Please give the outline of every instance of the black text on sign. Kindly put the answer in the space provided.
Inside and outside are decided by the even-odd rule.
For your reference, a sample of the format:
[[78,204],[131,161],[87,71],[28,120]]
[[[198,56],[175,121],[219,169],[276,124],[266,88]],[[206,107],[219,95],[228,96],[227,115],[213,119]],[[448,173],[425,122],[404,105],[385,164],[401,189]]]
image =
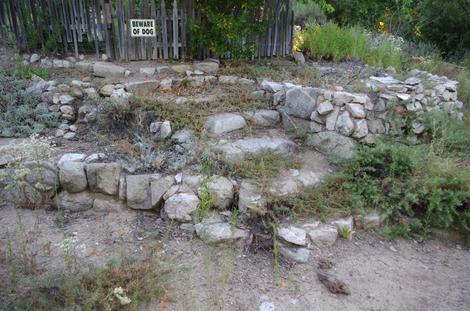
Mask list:
[[156,35],[155,24],[155,20],[153,19],[132,19],[130,20],[131,30],[131,36],[134,37],[153,37]]

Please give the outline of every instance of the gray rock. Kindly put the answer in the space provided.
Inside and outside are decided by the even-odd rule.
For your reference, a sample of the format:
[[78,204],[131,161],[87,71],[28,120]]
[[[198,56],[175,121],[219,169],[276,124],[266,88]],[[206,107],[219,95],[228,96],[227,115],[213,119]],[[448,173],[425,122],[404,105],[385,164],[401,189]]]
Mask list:
[[316,106],[315,100],[308,94],[303,90],[299,88],[290,88],[286,93],[286,102],[284,110],[288,114],[297,117],[305,119],[309,119],[313,111],[315,110]]
[[173,84],[173,80],[169,78],[165,79],[164,78],[161,82],[160,80],[160,88],[164,90],[169,90],[171,89]]
[[152,179],[150,182],[151,202],[151,206],[154,208],[159,208],[163,202],[163,198],[165,193],[173,186],[174,182],[174,178],[171,176],[165,176],[167,177],[162,177],[155,180]]
[[373,134],[382,134],[386,133],[386,129],[385,125],[383,121],[378,119],[374,119],[372,120],[368,120],[368,124],[369,132]]
[[278,230],[278,236],[283,240],[292,244],[293,244],[301,246],[306,246],[307,242],[306,237],[306,232],[304,229],[298,228],[292,225],[288,225],[290,226],[281,226]]
[[284,257],[289,260],[294,261],[294,262],[303,264],[304,263],[308,263],[308,262],[310,258],[310,252],[308,249],[300,247],[294,247],[288,246],[281,244],[279,244],[279,253]]
[[55,133],[55,137],[63,137],[65,135],[65,131],[61,129],[57,129]]
[[260,126],[271,127],[277,125],[280,121],[280,114],[278,111],[274,110],[254,110],[256,111],[252,111],[246,112],[244,114],[245,118],[254,124]]
[[86,165],[86,172],[89,186],[91,191],[111,195],[117,195],[118,191],[119,181],[121,172],[121,168],[120,164],[116,163],[90,163]]
[[357,118],[362,119],[366,117],[366,112],[365,114],[364,106],[361,104],[353,103],[349,103],[346,105],[346,109],[349,111],[353,118]]
[[317,227],[310,229],[307,233],[310,240],[313,245],[320,246],[330,246],[334,244],[338,237],[338,232],[336,227],[331,225],[321,225]]
[[184,74],[188,71],[193,71],[193,69],[192,65],[184,64],[178,64],[176,65],[172,65],[171,68],[173,71],[180,74]]
[[233,85],[238,83],[238,77],[234,76],[229,76],[221,75],[218,80],[220,84],[229,84]]
[[96,194],[96,195],[95,199],[93,203],[93,208],[95,211],[104,212],[122,211],[125,207],[124,203],[120,201],[115,197],[113,196],[109,196],[100,194]]
[[80,61],[75,63],[76,68],[86,71],[91,71],[93,68],[93,63],[92,63],[88,61]]
[[112,84],[106,84],[108,85],[104,85],[99,91],[102,96],[109,97],[113,94],[114,89],[114,85]]
[[402,82],[396,79],[391,76],[382,77],[372,76],[369,78],[374,81],[376,81],[383,84],[399,84]]
[[32,54],[29,61],[31,62],[29,63],[33,63],[31,64],[38,62],[40,60],[40,56],[37,54]]
[[91,105],[85,104],[78,109],[78,122],[81,123],[89,123],[95,121],[97,117],[97,109]]
[[75,110],[73,106],[67,105],[63,105],[61,106],[60,107],[60,112],[64,114],[73,115],[75,114]]
[[192,142],[192,133],[191,131],[186,129],[181,129],[183,130],[179,130],[174,133],[171,138],[172,140],[179,144],[188,144]]
[[352,137],[357,138],[362,138],[368,135],[368,129],[367,120],[363,119],[361,120],[359,120],[355,121],[355,129],[352,135]]
[[260,190],[257,186],[250,182],[245,180],[243,180],[240,185],[238,207],[240,211],[244,213],[255,214],[264,214],[266,211],[266,207],[267,201],[263,196]]
[[384,214],[372,213],[370,214],[362,215],[358,215],[354,217],[354,223],[357,228],[365,229],[376,228],[381,226],[385,220],[386,219],[386,215]]
[[67,132],[69,133],[65,133],[63,136],[64,139],[69,140],[74,140],[76,138],[77,134],[74,132]]
[[81,192],[77,193],[69,193],[65,191],[61,191],[54,201],[58,209],[61,209],[72,212],[76,212],[88,210],[93,207],[94,198],[94,194],[88,191]]
[[280,137],[274,137],[262,136],[264,137],[246,138],[235,141],[234,145],[239,148],[242,152],[252,154],[259,154],[259,153],[267,150],[284,154],[291,153],[297,150],[298,146],[293,142],[287,139]]
[[192,193],[183,193],[176,193],[167,199],[164,204],[164,210],[166,215],[169,219],[181,222],[191,222],[192,219],[191,216],[198,208],[199,204],[199,200],[197,196]]
[[210,134],[217,135],[223,134],[229,132],[240,129],[246,126],[246,122],[244,118],[239,115],[231,113],[223,113],[215,115],[208,117],[205,124],[206,129]]
[[150,125],[150,132],[155,135],[153,136],[158,140],[163,140],[170,137],[172,132],[171,127],[171,122],[167,120],[163,122],[152,122]]
[[344,105],[353,101],[354,97],[354,95],[349,93],[340,91],[341,92],[337,92],[333,93],[333,101],[336,105],[340,106],[344,106]]
[[305,64],[305,58],[302,52],[300,52],[294,51],[293,54],[294,61],[298,64]]
[[61,166],[66,162],[72,161],[73,162],[83,162],[86,157],[86,155],[85,154],[77,153],[67,153],[62,155],[57,164],[59,168]]
[[350,136],[354,130],[354,123],[350,116],[349,112],[345,111],[344,111],[339,114],[337,119],[335,129],[336,127],[336,131],[343,135],[348,136]]
[[150,188],[150,175],[128,175],[126,178],[126,189],[127,203],[128,207],[134,209],[145,210],[152,209],[151,193]]
[[204,220],[194,226],[197,234],[205,243],[212,244],[226,242],[232,242],[243,239],[248,239],[249,234],[246,230],[242,230],[234,227],[231,224],[217,220],[207,219],[209,220]]
[[147,76],[151,76],[155,75],[155,73],[156,69],[153,67],[142,67],[144,68],[140,68],[139,73],[140,71],[140,74]]
[[59,178],[61,186],[63,189],[70,193],[74,193],[84,191],[88,186],[85,170],[85,164],[82,162],[77,162],[69,161],[63,163],[59,168]]
[[41,78],[37,76],[33,76],[32,80],[32,84],[27,88],[26,87],[26,92],[34,96],[39,96],[47,87],[47,82]]
[[214,74],[218,72],[219,68],[219,64],[215,62],[207,61],[203,61],[205,62],[197,62],[193,64],[193,67],[195,71],[198,70],[208,74]]
[[326,115],[333,111],[334,109],[334,108],[330,101],[325,101],[321,103],[320,103],[317,108],[317,112],[321,115]]
[[273,93],[275,93],[283,89],[284,86],[282,84],[275,82],[267,80],[263,80],[260,84],[260,88],[265,91]]
[[124,67],[110,63],[102,62],[96,62],[93,66],[93,72],[95,76],[106,78],[121,77],[123,77],[126,70]]
[[356,147],[354,141],[350,138],[346,137],[334,132],[328,131],[317,133],[308,136],[306,142],[307,145],[315,148],[321,152],[326,154],[335,156],[346,159],[350,159],[354,157]]
[[93,153],[85,158],[85,162],[88,163],[92,163],[104,160],[107,158],[106,154],[102,153]]
[[332,112],[326,117],[325,122],[326,129],[329,131],[334,131],[338,117],[339,113],[339,109],[340,108],[336,107],[333,112]]
[[228,209],[232,205],[235,191],[233,183],[225,177],[221,176],[213,176],[207,184],[207,187],[211,197],[211,202],[214,207],[220,209]]

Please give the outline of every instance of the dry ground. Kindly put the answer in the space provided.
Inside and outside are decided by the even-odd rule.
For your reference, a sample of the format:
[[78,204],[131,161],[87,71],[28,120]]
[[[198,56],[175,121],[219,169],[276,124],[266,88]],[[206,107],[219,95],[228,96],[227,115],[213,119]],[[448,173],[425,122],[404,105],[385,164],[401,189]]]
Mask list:
[[[102,265],[111,259],[127,256],[143,257],[158,241],[163,241],[167,264],[172,269],[171,290],[172,302],[165,306],[167,310],[258,310],[263,303],[265,307],[274,305],[277,310],[468,310],[470,306],[470,250],[453,242],[429,240],[419,243],[415,241],[399,240],[389,243],[374,233],[360,232],[350,241],[340,240],[331,248],[314,250],[314,260],[305,265],[292,265],[281,260],[279,281],[276,286],[272,251],[261,250],[255,253],[227,247],[213,247],[204,245],[201,241],[174,225],[161,222],[157,214],[126,211],[107,214],[88,212],[62,217],[55,211],[15,209],[3,206],[0,210],[0,248],[1,252],[0,271],[3,280],[7,279],[10,269],[5,258],[9,245],[13,245],[16,255],[22,254],[21,243],[22,235],[27,241],[27,251],[42,274],[64,268],[64,243],[72,245],[74,259],[79,263],[90,263]],[[351,296],[337,296],[328,292],[316,278],[317,264],[320,258],[331,260],[334,264],[331,272],[348,285],[351,291]],[[152,303],[141,310],[156,310],[160,308],[160,304]],[[0,288],[6,286],[7,282],[2,282]]]

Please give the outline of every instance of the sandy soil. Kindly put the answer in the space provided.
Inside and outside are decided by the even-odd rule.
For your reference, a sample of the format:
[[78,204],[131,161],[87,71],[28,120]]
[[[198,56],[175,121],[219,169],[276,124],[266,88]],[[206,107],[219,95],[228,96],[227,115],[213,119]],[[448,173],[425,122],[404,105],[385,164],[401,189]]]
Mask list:
[[[293,265],[281,259],[279,283],[275,282],[273,252],[261,250],[256,253],[225,247],[206,246],[199,240],[181,230],[176,225],[161,223],[157,214],[126,211],[104,214],[88,212],[61,217],[54,211],[37,210],[33,211],[2,207],[0,211],[0,254],[7,254],[8,240],[19,254],[21,233],[25,233],[29,252],[44,273],[64,268],[64,243],[72,246],[74,257],[78,262],[100,264],[123,255],[142,257],[157,243],[163,241],[167,262],[172,268],[171,290],[173,303],[168,305],[167,310],[274,310],[308,310],[470,310],[470,250],[456,243],[428,240],[421,242],[398,240],[391,243],[385,242],[375,233],[359,232],[352,241],[339,240],[332,248],[314,250],[314,258],[309,264]],[[338,296],[330,293],[316,278],[318,259],[329,259],[335,264],[329,272],[349,285],[351,296]],[[3,259],[0,263],[0,276],[5,277],[9,267]],[[159,310],[159,304],[150,304],[141,310]]]

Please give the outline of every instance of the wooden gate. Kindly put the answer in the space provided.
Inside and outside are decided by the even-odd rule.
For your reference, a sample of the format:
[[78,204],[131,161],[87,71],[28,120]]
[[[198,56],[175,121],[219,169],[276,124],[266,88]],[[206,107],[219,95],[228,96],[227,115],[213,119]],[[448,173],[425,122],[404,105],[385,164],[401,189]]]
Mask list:
[[[22,51],[48,45],[43,36],[36,36],[45,32],[51,32],[58,42],[67,53],[72,51],[76,54],[94,52],[98,54],[105,53],[113,59],[121,60],[179,59],[189,57],[189,44],[190,34],[188,21],[193,18],[198,19],[203,18],[195,7],[195,0],[176,0],[170,1],[149,0],[0,0],[0,35],[4,41],[13,41]],[[263,8],[266,24],[265,32],[257,38],[246,39],[255,42],[257,47],[255,57],[286,56],[292,49],[293,21],[292,0],[266,0]],[[155,37],[135,38],[130,36],[130,19],[155,19],[158,33]],[[211,56],[211,52],[206,48],[198,51],[200,59]]]

